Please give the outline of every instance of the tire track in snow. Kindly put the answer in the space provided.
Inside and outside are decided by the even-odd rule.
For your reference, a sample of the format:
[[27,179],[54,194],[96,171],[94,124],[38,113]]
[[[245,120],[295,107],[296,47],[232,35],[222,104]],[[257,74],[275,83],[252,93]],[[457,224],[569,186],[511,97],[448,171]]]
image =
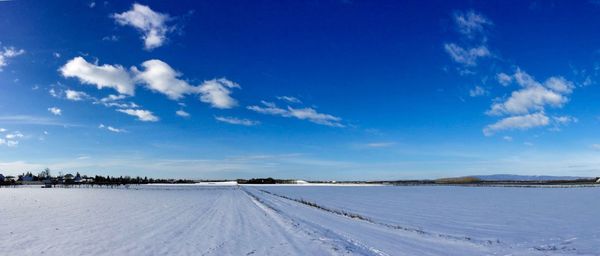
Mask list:
[[[388,256],[390,255],[381,250],[364,244],[356,240],[325,227],[316,223],[293,217],[278,209],[276,207],[261,199],[253,193],[244,188],[241,189],[252,201],[275,219],[279,217],[286,219],[294,228],[298,229],[312,237],[316,240],[331,246],[334,250],[344,254],[374,255],[377,256]],[[340,251],[340,247],[346,250],[345,252]]]
[[260,192],[264,193],[288,200],[292,201],[318,209],[322,211],[330,213],[344,217],[366,222],[376,225],[382,226],[396,230],[411,232],[426,236],[432,236],[452,240],[464,241],[474,243],[480,245],[493,245],[495,244],[500,245],[504,244],[499,240],[482,240],[464,236],[458,236],[446,234],[430,232],[419,229],[405,227],[403,226],[376,221],[362,215],[341,210],[331,208],[327,207],[302,199],[291,198],[291,197],[281,195],[265,190],[259,189]]

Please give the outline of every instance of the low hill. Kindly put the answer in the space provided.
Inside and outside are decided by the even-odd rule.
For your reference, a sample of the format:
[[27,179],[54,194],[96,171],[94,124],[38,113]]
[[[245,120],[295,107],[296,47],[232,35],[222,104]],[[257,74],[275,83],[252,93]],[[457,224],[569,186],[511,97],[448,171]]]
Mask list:
[[471,176],[480,180],[485,181],[559,181],[557,180],[565,181],[569,181],[583,179],[591,179],[588,177],[564,176],[559,176],[537,175],[524,175],[502,174],[495,174],[493,175],[483,175]]

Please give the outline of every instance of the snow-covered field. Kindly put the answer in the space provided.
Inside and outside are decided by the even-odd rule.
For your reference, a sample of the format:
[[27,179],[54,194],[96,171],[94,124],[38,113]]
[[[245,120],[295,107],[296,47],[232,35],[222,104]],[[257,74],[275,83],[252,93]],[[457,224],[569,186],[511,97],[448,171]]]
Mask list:
[[418,186],[410,187],[364,186],[218,186],[141,186],[128,189],[66,188],[43,189],[39,188],[0,188],[0,254],[8,252],[12,255],[480,255],[600,255],[600,188],[532,188],[450,187]]

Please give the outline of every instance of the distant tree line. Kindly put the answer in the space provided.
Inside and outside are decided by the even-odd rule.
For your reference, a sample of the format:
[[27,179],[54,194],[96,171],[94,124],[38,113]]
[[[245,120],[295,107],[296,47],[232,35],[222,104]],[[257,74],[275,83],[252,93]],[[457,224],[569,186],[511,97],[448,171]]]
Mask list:
[[243,179],[239,179],[237,180],[238,184],[293,184],[297,182],[295,180],[283,179],[275,179],[270,177],[268,178],[261,178]]
[[82,175],[77,171],[75,175],[69,174],[64,175],[60,171],[58,175],[52,176],[50,169],[47,168],[35,175],[31,172],[25,172],[16,177],[12,176],[3,176],[0,172],[0,185],[12,185],[35,184],[56,185],[60,184],[69,185],[83,184],[98,185],[117,185],[140,184],[167,183],[179,184],[186,183],[194,183],[197,181],[186,179],[165,179],[157,178],[122,176],[106,176],[96,175],[94,176]]

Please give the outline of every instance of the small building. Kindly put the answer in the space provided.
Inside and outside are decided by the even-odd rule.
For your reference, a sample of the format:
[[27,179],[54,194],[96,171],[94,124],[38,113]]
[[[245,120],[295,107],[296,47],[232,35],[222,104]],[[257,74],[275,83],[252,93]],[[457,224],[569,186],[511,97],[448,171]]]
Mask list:
[[5,180],[5,176],[1,174],[0,175],[0,182],[4,182]]
[[79,173],[78,171],[74,178],[74,182],[76,183],[80,183],[82,182],[82,178],[80,174]]
[[22,181],[26,182],[30,182],[34,180],[34,179],[33,175],[29,173],[30,174],[27,174],[23,176],[22,177]]
[[596,183],[600,183],[600,179],[599,177],[596,181]]
[[53,182],[51,178],[47,178],[43,180],[43,185],[45,185],[41,187],[45,188],[51,188],[53,184]]

